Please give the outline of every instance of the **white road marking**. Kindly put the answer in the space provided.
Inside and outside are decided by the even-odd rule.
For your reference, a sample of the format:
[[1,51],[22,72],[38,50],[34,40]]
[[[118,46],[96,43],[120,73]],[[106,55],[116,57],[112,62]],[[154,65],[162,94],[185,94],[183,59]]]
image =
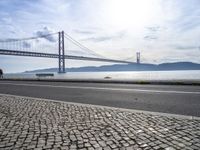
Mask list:
[[12,83],[4,83],[0,82],[0,84],[5,85],[11,85],[22,86],[39,87],[44,87],[59,88],[76,89],[82,89],[99,90],[103,90],[107,91],[105,90],[116,91],[121,91],[136,92],[153,93],[166,93],[183,94],[200,94],[200,92],[199,92],[193,91],[195,92],[189,91],[179,91],[165,90],[167,91],[161,90],[154,90],[138,89],[123,88],[119,88],[105,87],[91,87],[75,86],[67,86],[53,85],[31,84],[26,84],[18,83],[20,84]]

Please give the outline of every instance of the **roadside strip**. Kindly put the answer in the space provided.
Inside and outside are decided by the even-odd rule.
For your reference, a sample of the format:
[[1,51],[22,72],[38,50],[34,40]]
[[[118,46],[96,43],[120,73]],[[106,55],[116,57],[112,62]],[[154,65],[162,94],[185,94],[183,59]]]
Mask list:
[[67,102],[59,100],[46,99],[42,98],[38,98],[25,96],[21,96],[9,94],[1,94],[0,92],[0,96],[10,96],[15,97],[28,99],[39,100],[50,102],[64,103],[74,105],[80,106],[91,107],[106,109],[116,110],[125,111],[136,113],[150,114],[152,115],[161,116],[172,117],[180,119],[185,119],[196,120],[200,120],[200,117],[193,116],[181,115],[166,113],[155,112],[139,110],[133,109],[129,109],[114,107],[105,106],[97,105],[87,104],[79,103]]
[[187,85],[200,86],[200,81],[198,80],[141,80],[127,80],[109,79],[59,79],[49,78],[51,79],[45,78],[2,78],[4,79],[0,79],[1,82],[1,80],[4,81],[35,81],[52,82],[72,82],[76,83],[80,82],[85,83],[107,83],[124,84],[144,84],[161,85]]

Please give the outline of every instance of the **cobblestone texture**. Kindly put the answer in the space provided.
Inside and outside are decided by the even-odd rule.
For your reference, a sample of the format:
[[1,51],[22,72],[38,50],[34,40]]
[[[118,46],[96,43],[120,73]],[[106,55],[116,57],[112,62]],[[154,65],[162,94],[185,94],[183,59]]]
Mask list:
[[148,113],[139,113],[99,107],[80,105],[58,102],[39,100],[29,98],[9,96],[4,96],[0,95],[0,149],[35,149],[39,150],[46,149],[73,149],[92,150],[96,149],[100,150],[105,149],[105,150],[116,149],[126,150],[139,149],[164,149],[168,150],[181,149],[200,149],[200,120],[180,119],[172,117],[147,114]]

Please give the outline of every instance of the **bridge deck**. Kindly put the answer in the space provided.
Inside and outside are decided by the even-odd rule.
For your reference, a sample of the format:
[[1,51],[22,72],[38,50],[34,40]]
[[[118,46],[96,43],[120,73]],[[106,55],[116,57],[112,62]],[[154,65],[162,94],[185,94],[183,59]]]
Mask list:
[[[10,50],[0,49],[0,55],[5,55],[22,56],[36,57],[53,58],[59,58],[59,54],[50,53],[46,53],[32,52],[24,51]],[[102,58],[89,57],[81,56],[65,55],[65,59],[83,60],[94,61],[110,62],[121,63],[132,63],[134,62],[119,60],[110,59]]]

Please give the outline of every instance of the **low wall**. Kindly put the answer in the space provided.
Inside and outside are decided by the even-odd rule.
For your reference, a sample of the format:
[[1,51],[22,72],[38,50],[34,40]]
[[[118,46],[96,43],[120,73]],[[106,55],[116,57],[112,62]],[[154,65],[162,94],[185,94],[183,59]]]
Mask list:
[[150,84],[167,85],[193,85],[200,86],[200,81],[198,80],[122,80],[104,79],[89,79],[91,80],[85,79],[54,79],[44,78],[40,77],[42,78],[23,78],[12,78],[0,79],[0,80],[9,81],[36,81],[53,82],[77,82],[94,83],[108,83],[125,84]]

